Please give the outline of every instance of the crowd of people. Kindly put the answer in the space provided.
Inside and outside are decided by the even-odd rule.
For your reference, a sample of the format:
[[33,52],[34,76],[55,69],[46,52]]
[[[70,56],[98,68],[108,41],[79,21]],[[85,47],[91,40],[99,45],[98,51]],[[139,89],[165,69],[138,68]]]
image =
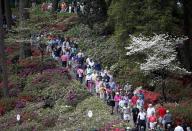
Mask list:
[[[73,13],[77,13],[82,12],[83,14],[84,10],[84,3],[83,3],[78,2],[75,0],[71,3],[64,2],[60,2],[59,1],[58,8],[57,12],[61,12],[62,14],[62,12]],[[43,11],[52,10],[53,6],[52,3],[46,3],[44,2],[41,6],[41,10]]]
[[170,111],[166,109],[163,105],[156,107],[153,103],[149,103],[147,109],[144,108],[145,100],[144,94],[141,89],[134,90],[131,85],[127,83],[123,86],[121,86],[115,82],[112,74],[108,68],[103,69],[101,65],[98,61],[94,61],[90,56],[86,56],[83,51],[78,48],[78,42],[74,39],[70,39],[69,37],[65,37],[55,36],[50,34],[46,36],[48,40],[47,43],[47,51],[53,59],[59,62],[64,68],[68,68],[73,70],[76,75],[76,79],[82,84],[85,84],[88,91],[93,94],[97,95],[101,99],[107,103],[111,108],[111,114],[115,114],[118,115],[127,123],[133,120],[135,128],[141,131],[150,130],[155,130],[162,131],[166,130],[171,131],[191,131],[191,129],[181,122],[178,122],[176,127],[174,127],[173,119]]

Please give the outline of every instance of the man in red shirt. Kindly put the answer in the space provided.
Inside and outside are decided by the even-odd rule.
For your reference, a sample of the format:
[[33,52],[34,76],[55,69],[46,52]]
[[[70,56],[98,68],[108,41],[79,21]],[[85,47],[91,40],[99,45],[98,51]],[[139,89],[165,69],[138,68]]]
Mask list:
[[161,105],[157,110],[157,111],[159,118],[159,123],[161,123],[162,125],[162,120],[164,117],[166,113],[166,109],[163,105],[162,103]]
[[135,93],[134,96],[131,98],[132,106],[135,106],[138,99],[138,95],[137,97]]

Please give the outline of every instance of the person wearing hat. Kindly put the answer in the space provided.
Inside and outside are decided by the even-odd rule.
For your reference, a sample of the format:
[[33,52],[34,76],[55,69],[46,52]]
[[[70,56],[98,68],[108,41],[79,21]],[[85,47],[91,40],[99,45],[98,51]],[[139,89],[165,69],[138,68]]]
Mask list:
[[165,115],[163,119],[163,123],[166,130],[167,128],[168,125],[172,125],[172,114],[168,111],[170,110],[167,110]]

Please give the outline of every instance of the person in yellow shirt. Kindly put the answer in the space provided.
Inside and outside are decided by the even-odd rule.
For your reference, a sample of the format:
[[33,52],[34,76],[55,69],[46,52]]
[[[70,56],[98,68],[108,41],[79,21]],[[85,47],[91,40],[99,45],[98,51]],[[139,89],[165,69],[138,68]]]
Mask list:
[[93,87],[95,93],[96,91],[96,87],[97,77],[98,75],[96,71],[94,71],[92,75]]
[[105,91],[106,88],[105,87],[103,83],[102,82],[100,88],[99,86],[100,98],[103,99],[104,99]]

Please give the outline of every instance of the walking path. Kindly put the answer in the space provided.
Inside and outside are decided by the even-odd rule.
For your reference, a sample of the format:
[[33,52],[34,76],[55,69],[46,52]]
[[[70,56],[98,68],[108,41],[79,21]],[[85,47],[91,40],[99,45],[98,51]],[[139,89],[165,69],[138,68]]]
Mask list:
[[[102,69],[100,63],[96,63],[92,58],[85,57],[84,53],[78,48],[78,44],[74,41],[69,38],[63,38],[52,35],[46,34],[41,35],[43,36],[39,35],[36,37],[48,37],[48,42],[47,50],[56,61],[65,68],[71,66],[70,73],[73,78],[79,81],[83,84],[86,85],[88,91],[89,91],[93,94],[101,98],[101,100],[108,104],[112,107],[112,114],[118,115],[118,116],[120,120],[128,123],[128,119],[130,121],[128,125],[133,128],[134,126],[132,109],[136,107],[139,111],[140,110],[144,108],[145,99],[144,93],[140,90],[133,90],[130,84],[126,84],[126,85],[122,87],[115,82],[111,73],[108,69]],[[148,110],[144,116],[145,120],[147,116],[149,119],[152,114],[151,112],[149,116]],[[159,117],[157,118],[162,117],[158,114],[159,112],[154,110],[154,113],[157,113]],[[163,116],[165,116],[166,115],[166,111],[164,108],[164,111]],[[137,111],[136,115],[138,115],[142,112]],[[159,122],[158,121],[156,116],[155,122]],[[144,126],[149,127],[147,126],[146,125],[146,121]],[[161,121],[159,124],[162,125]],[[122,113],[117,113],[117,112],[121,112]]]

